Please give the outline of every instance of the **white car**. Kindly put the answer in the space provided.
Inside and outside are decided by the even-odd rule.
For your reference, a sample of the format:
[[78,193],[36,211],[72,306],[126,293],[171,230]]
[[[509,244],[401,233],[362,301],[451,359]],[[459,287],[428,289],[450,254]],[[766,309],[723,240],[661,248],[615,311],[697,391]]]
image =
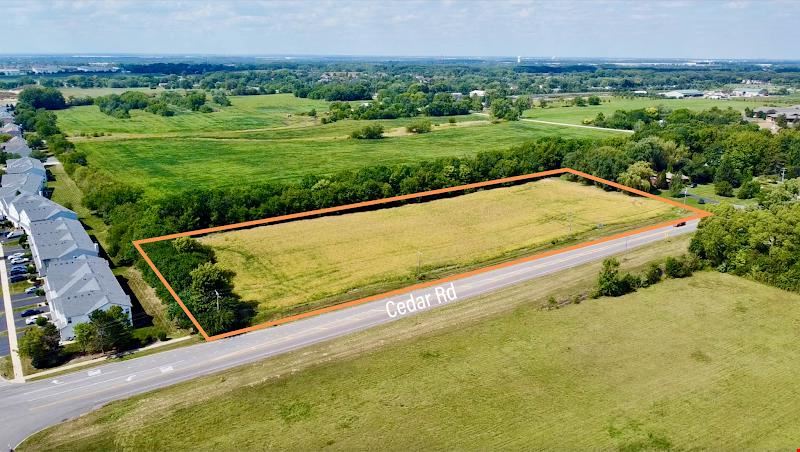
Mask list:
[[24,231],[20,229],[16,230],[12,230],[6,234],[6,239],[10,239],[18,237],[20,237],[24,235]]
[[25,256],[25,254],[21,252],[17,252],[10,255],[6,256],[8,260],[19,258],[21,258]]
[[9,262],[12,264],[22,264],[30,261],[30,259],[25,257],[18,257],[10,259],[9,258]]
[[25,323],[27,325],[31,325],[35,324],[38,318],[42,318],[49,319],[49,313],[44,313],[39,315],[26,318]]

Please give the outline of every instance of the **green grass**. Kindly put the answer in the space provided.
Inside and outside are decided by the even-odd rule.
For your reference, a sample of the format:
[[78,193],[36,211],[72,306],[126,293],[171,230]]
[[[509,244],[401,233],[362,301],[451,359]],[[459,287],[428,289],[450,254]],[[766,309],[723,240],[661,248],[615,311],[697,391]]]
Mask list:
[[779,103],[790,102],[792,99],[776,98],[721,100],[697,98],[679,99],[624,98],[610,97],[602,97],[603,101],[600,105],[583,107],[567,106],[557,102],[553,102],[546,109],[536,108],[525,111],[523,116],[527,118],[574,124],[582,124],[583,120],[595,118],[597,114],[602,112],[607,118],[617,110],[629,110],[638,109],[661,105],[674,109],[686,108],[692,110],[703,110],[716,107],[724,109],[729,107],[743,111],[745,107],[756,108],[771,103]]
[[361,126],[361,122],[344,121],[333,125],[273,132],[252,132],[236,138],[151,138],[130,140],[86,141],[77,143],[79,149],[86,152],[91,166],[105,170],[121,181],[140,186],[153,195],[193,188],[229,187],[258,182],[296,180],[307,174],[326,174],[378,164],[399,164],[446,156],[466,156],[489,150],[502,150],[538,137],[547,136],[581,137],[604,136],[605,132],[521,122],[467,126],[443,126],[432,133],[390,137],[379,140],[356,140],[347,138],[349,132]]
[[295,98],[292,94],[231,97],[232,107],[214,107],[220,110],[213,113],[182,112],[172,117],[165,117],[138,110],[130,111],[131,119],[118,119],[102,113],[97,106],[87,106],[75,107],[58,112],[59,127],[70,135],[90,132],[148,134],[171,132],[200,132],[253,129],[312,123],[313,118],[296,116],[297,113],[306,112],[314,108],[320,111],[327,111],[327,102],[316,100]]
[[[672,280],[621,298],[592,300],[553,311],[541,310],[532,301],[542,294],[535,284],[509,289],[471,304],[528,300],[514,310],[480,322],[445,322],[466,305],[427,316],[440,330],[409,339],[389,339],[393,344],[353,358],[336,359],[336,344],[305,351],[111,404],[91,414],[32,436],[19,450],[206,450],[266,448],[282,450],[314,450],[326,447],[338,450],[521,449],[585,450],[590,449],[650,450],[657,449],[793,449],[800,434],[795,395],[800,389],[800,354],[796,346],[796,327],[800,319],[800,296],[731,276],[705,272],[683,280]],[[387,338],[375,331],[339,341],[357,349],[364,339]],[[309,354],[319,363],[298,369]],[[385,327],[396,335],[402,324]],[[408,330],[419,320],[404,320]]]
[[[65,97],[83,97],[87,96],[94,97],[102,96],[110,94],[121,94],[127,91],[137,91],[149,94],[157,94],[166,90],[162,88],[151,89],[145,87],[135,88],[75,88],[77,87],[69,88],[61,87],[59,89]],[[184,90],[174,90],[182,92]]]
[[54,202],[58,203],[76,212],[86,227],[88,233],[96,238],[102,245],[106,244],[106,236],[108,227],[101,218],[93,214],[93,212],[82,204],[82,199],[83,195],[80,189],[64,170],[61,164],[47,167],[54,179],[47,184],[53,190],[51,198]]

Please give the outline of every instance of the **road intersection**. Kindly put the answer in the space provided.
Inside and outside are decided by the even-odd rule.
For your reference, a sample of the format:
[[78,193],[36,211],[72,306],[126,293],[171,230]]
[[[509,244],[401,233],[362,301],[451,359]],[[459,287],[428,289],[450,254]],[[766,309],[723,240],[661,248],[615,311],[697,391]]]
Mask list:
[[[0,439],[11,448],[36,431],[70,418],[76,417],[109,402],[281,354],[396,320],[401,316],[389,314],[392,306],[413,296],[424,298],[429,295],[435,299],[437,293],[450,288],[451,281],[414,291],[410,294],[396,295],[274,327],[224,339],[158,353],[127,361],[116,362],[48,379],[20,385],[0,384]],[[466,277],[452,282],[457,297],[445,304],[431,303],[429,309],[462,301],[525,281],[598,260],[641,246],[696,230],[698,221],[694,220],[681,227],[667,226],[506,267]]]

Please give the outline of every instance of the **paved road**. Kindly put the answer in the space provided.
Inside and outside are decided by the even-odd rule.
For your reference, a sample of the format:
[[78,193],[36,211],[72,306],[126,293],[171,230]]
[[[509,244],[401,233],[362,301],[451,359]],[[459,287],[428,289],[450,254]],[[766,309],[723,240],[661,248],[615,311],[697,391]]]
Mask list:
[[571,127],[589,129],[599,130],[611,132],[624,133],[629,134],[633,134],[634,130],[620,129],[606,128],[602,127],[585,125],[564,123],[541,120],[534,119],[528,118],[520,118],[521,121],[531,122],[543,124],[552,125]]
[[41,429],[92,410],[108,402],[280,354],[395,320],[404,316],[398,314],[411,296],[430,300],[429,305],[423,302],[424,310],[447,305],[521,282],[593,261],[672,236],[688,233],[696,229],[697,221],[680,228],[668,227],[647,232],[472,276],[455,281],[449,294],[455,293],[457,298],[441,304],[437,302],[437,293],[448,295],[449,283],[383,299],[231,338],[168,351],[127,361],[117,362],[55,378],[20,385],[0,384],[0,444],[16,445],[29,435]]

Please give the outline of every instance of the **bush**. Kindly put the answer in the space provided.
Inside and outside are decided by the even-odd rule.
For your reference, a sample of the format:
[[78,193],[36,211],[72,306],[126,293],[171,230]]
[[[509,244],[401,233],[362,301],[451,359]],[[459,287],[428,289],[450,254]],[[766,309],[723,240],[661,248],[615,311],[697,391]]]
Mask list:
[[[411,123],[406,127],[407,132],[419,134],[424,133],[430,132],[432,129],[432,123],[428,120],[419,120]],[[453,117],[449,119],[454,119]]]
[[692,275],[695,270],[699,267],[697,260],[695,258],[684,255],[678,258],[672,257],[667,257],[665,264],[665,273],[668,278],[684,278]]
[[383,134],[384,130],[383,126],[379,124],[373,125],[368,125],[360,129],[353,131],[350,136],[355,139],[379,139],[383,138]]
[[614,297],[621,296],[634,291],[640,286],[641,282],[638,277],[628,273],[620,275],[619,270],[620,262],[613,258],[610,258],[603,261],[603,266],[598,276],[598,283],[597,288],[594,294],[595,297],[604,296],[609,296]]
[[653,285],[659,283],[663,275],[663,271],[659,264],[655,263],[651,263],[650,267],[646,271],[644,275],[643,281],[643,285],[648,286]]
[[727,197],[733,197],[734,193],[733,186],[727,181],[723,180],[721,181],[717,181],[714,185],[715,193],[720,196]]
[[168,340],[168,338],[167,333],[163,331],[159,331],[157,336],[159,341],[163,342]]
[[737,193],[737,198],[742,199],[749,199],[753,198],[759,194],[761,190],[761,186],[760,183],[754,180],[751,180],[742,184]]

